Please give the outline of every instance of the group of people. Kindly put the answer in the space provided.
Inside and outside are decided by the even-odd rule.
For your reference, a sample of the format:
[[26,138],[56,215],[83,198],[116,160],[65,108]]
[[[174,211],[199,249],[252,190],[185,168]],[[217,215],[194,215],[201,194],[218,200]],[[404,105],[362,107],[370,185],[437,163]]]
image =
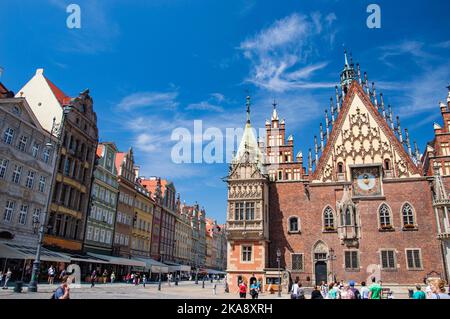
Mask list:
[[57,278],[62,281],[62,280],[67,273],[65,269],[61,270],[58,275],[57,272],[56,268],[52,265],[48,268],[47,272],[48,280],[47,278],[48,284],[53,285],[55,280],[55,278]]
[[99,282],[105,284],[108,282],[108,278],[112,284],[113,282],[114,284],[116,277],[114,270],[110,275],[109,275],[108,271],[105,269],[100,277],[97,275],[101,272],[95,269],[94,269],[91,274],[90,277],[91,287],[94,287],[97,282]]
[[[250,290],[249,292],[252,299],[258,299],[258,297],[261,292],[261,282],[258,280],[252,280],[250,286]],[[247,295],[247,291],[248,289],[247,284],[242,279],[239,284],[239,292],[240,298],[245,299]]]

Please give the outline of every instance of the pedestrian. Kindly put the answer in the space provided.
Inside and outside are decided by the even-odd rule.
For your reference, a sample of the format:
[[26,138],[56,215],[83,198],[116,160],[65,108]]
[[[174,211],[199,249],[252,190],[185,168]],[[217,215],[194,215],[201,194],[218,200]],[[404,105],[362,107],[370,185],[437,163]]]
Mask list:
[[59,279],[61,280],[62,283],[62,280],[66,274],[67,273],[65,269],[63,269],[60,273]]
[[54,283],[55,272],[55,268],[51,265],[48,270],[48,284],[53,285]]
[[316,285],[314,288],[314,289],[311,294],[311,299],[324,299],[321,291],[319,286]]
[[431,286],[432,294],[432,299],[450,299],[450,297],[449,295],[444,292],[446,292],[445,287],[445,281],[441,279],[435,279],[430,282]]
[[69,276],[65,275],[61,280],[61,284],[56,290],[53,294],[51,299],[70,299],[70,289],[68,285],[68,282]]
[[105,284],[107,283],[108,273],[109,272],[105,269],[102,276],[103,282]]
[[169,288],[171,286],[172,276],[172,274],[169,274],[168,277],[168,282]]
[[349,285],[345,285],[342,290],[341,295],[341,299],[355,299],[355,297]]
[[257,282],[255,281],[251,284],[250,289],[250,294],[252,298],[253,299],[258,299],[258,289]]
[[110,278],[111,282],[112,285],[115,281],[115,275],[114,270],[111,274]]
[[239,290],[240,298],[246,299],[247,287],[244,281],[242,279],[239,285]]
[[12,274],[12,272],[10,268],[8,268],[8,269],[5,276],[3,289],[8,289],[8,283],[11,278]]
[[415,291],[412,297],[412,299],[426,299],[426,295],[425,292],[423,292],[421,287],[418,283],[416,286],[416,293]]
[[142,281],[144,289],[146,287],[147,279],[145,274],[143,274]]
[[345,285],[344,286],[344,282],[345,281],[341,280],[338,285],[339,289],[339,290],[343,290]]
[[301,282],[299,282],[298,285],[299,287],[298,291],[298,295],[297,299],[305,299],[305,291],[303,287]]
[[350,289],[353,294],[354,298],[351,299],[361,299],[361,295],[358,289],[355,288],[355,283],[354,281],[350,281],[349,284]]
[[361,285],[362,286],[361,289],[360,296],[361,294],[361,299],[369,299],[369,290],[367,286],[366,287],[366,282],[362,282]]
[[323,281],[322,280],[320,288],[323,299],[326,299],[328,294],[328,285]]
[[382,297],[382,288],[380,284],[378,283],[376,283],[376,279],[374,276],[372,279],[372,284],[369,288],[369,295],[368,299],[381,299]]
[[333,282],[329,284],[327,298],[325,299],[336,299],[336,290],[334,288],[334,284]]
[[0,287],[3,281],[3,271],[0,271]]
[[258,296],[261,292],[261,282],[258,278],[257,280],[257,286]]
[[94,269],[92,273],[91,274],[90,281],[91,279],[91,287],[92,289],[95,285],[95,283],[97,279],[97,273],[95,269]]
[[136,274],[132,273],[131,272],[130,279],[131,284],[135,284],[135,275]]
[[297,278],[292,286],[291,291],[291,299],[298,299],[299,291],[299,287],[298,280]]
[[213,295],[216,295],[216,292],[217,284],[214,284],[213,289]]

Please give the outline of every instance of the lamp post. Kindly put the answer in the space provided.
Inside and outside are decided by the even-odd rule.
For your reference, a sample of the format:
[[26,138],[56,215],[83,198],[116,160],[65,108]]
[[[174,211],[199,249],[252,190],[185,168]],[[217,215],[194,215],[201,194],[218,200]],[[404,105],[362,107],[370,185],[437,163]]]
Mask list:
[[[159,273],[158,291],[161,291],[162,278],[161,265],[159,269],[160,270]],[[161,251],[160,260],[162,264],[163,262],[163,251]]]
[[279,285],[278,290],[278,297],[281,297],[281,271],[280,267],[281,257],[281,252],[279,248],[277,250],[276,256],[277,254],[278,271],[278,281]]
[[334,253],[334,249],[332,248],[330,248],[329,253],[329,255],[327,259],[330,260],[331,264],[331,269],[332,281],[335,282],[336,280],[334,273],[334,262],[332,262],[336,259],[336,255]]
[[63,136],[64,132],[64,128],[66,117],[73,108],[69,105],[65,105],[63,108],[63,112],[61,122],[58,128],[56,123],[56,119],[54,117],[52,128],[50,134],[52,137],[55,134],[57,134],[56,146],[52,144],[51,140],[45,145],[50,148],[53,147],[55,152],[51,182],[47,200],[47,205],[43,215],[43,220],[39,228],[38,238],[38,242],[35,259],[33,263],[33,267],[32,272],[31,279],[28,286],[28,292],[37,292],[38,288],[38,282],[40,270],[40,261],[41,253],[46,226],[47,224],[48,212],[50,208],[54,184],[55,184],[57,166],[59,158],[59,154],[62,142],[61,140]]

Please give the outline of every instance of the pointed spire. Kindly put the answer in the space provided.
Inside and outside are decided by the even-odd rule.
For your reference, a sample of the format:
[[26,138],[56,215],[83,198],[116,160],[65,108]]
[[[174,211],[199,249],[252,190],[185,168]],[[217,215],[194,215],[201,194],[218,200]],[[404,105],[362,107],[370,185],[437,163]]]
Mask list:
[[328,115],[328,111],[326,110],[325,110],[325,115],[326,135],[327,141],[328,141],[330,133],[329,119]]
[[415,156],[417,161],[419,162],[421,160],[420,151],[418,145],[416,141],[414,141]]
[[335,119],[335,110],[332,96],[330,99],[330,109],[331,113],[332,125],[334,125]]
[[362,85],[362,81],[361,72],[360,65],[361,64],[357,63],[357,71],[358,81],[360,85]]
[[324,147],[324,132],[322,123],[320,123],[320,132],[321,146],[321,150],[323,153]]
[[279,119],[276,107],[277,107],[277,104],[275,100],[274,100],[272,105],[273,105],[272,121],[278,121]]
[[392,109],[390,103],[388,106],[388,114],[390,126],[392,130],[395,130],[393,118],[393,114]]
[[378,100],[376,92],[375,84],[376,83],[372,82],[372,96],[374,100],[374,104],[377,110],[378,110]]
[[251,101],[251,97],[248,95],[246,99],[247,113],[247,124],[250,124],[250,111]]
[[318,162],[318,153],[319,149],[318,145],[317,136],[314,136],[314,141],[315,157],[315,162],[316,166]]
[[400,143],[404,144],[403,143],[403,134],[401,128],[399,116],[396,117],[397,121],[397,126],[396,130],[399,138]]
[[366,91],[367,95],[371,96],[370,95],[370,91],[368,77],[367,72],[364,72],[364,84]]
[[409,134],[408,129],[405,128],[406,145],[408,150],[408,154],[409,154],[411,158],[412,156],[412,150],[410,142]]
[[339,93],[338,87],[336,84],[335,89],[335,94],[336,104],[336,108],[338,113],[340,112],[340,108]]
[[311,148],[309,148],[308,161],[308,170],[310,176],[312,172],[312,152]]
[[380,93],[381,107],[382,115],[385,120],[386,120],[386,114],[384,100],[383,93]]
[[345,66],[349,66],[347,54],[347,50],[345,48],[344,50],[345,64]]

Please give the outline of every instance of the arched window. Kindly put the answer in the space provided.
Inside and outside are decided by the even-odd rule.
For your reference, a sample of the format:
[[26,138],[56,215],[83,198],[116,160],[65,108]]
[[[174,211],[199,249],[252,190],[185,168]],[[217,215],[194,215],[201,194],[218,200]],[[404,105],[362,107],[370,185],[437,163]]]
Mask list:
[[290,217],[289,220],[289,232],[299,232],[299,221],[298,217]]
[[380,227],[383,229],[392,228],[391,212],[389,208],[386,204],[383,204],[379,209],[379,215]]
[[338,165],[338,173],[340,174],[344,173],[343,163],[341,162],[339,162]]
[[407,203],[408,204],[403,205],[402,209],[402,213],[403,227],[408,228],[415,228],[414,213],[412,206],[411,205]]
[[352,223],[351,212],[349,208],[347,208],[345,212],[345,226],[352,226]]
[[324,211],[324,229],[330,231],[335,229],[334,221],[334,217],[333,210],[330,208],[332,207],[327,207]]
[[391,170],[391,164],[389,159],[385,159],[384,164],[384,169],[387,170]]

